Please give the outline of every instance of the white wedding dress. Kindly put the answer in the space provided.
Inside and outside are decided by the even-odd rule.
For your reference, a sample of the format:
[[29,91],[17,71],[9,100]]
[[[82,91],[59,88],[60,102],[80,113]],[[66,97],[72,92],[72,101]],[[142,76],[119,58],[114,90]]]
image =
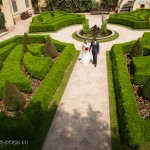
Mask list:
[[[88,64],[90,62],[90,58],[89,47],[88,43],[86,44],[84,43],[82,47],[82,54],[81,63],[86,64]],[[88,50],[85,49],[89,48],[88,49]]]

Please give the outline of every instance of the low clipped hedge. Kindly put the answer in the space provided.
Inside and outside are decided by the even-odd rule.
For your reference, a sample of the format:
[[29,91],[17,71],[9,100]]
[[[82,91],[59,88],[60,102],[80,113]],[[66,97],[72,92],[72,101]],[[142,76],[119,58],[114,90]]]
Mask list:
[[23,73],[21,69],[21,62],[23,58],[24,50],[24,49],[23,45],[19,45],[15,47],[9,55],[6,60],[0,73],[0,99],[2,99],[3,92],[4,88],[5,80],[8,80],[14,84],[22,91],[27,92],[31,92],[32,90],[31,84],[29,80]]
[[37,56],[41,56],[41,55],[44,51],[44,45],[42,44],[29,44],[28,46],[27,44],[27,48],[29,52],[33,55]]
[[146,56],[150,55],[150,45],[145,46],[141,47],[143,48],[143,55]]
[[24,57],[24,64],[26,69],[31,76],[40,80],[44,79],[46,75],[49,71],[51,68],[53,64],[53,60],[49,57],[39,57],[31,55],[29,52],[27,52]]
[[132,60],[132,68],[134,71],[134,83],[139,84],[145,84],[150,77],[150,56],[146,56],[142,57],[134,57]]
[[122,25],[128,26],[134,29],[150,29],[150,18],[147,20],[146,21],[144,17],[147,17],[145,16],[149,17],[150,13],[150,10],[148,9],[142,10],[144,9],[139,9],[131,12],[116,14],[111,14],[108,20],[109,23],[121,24]]
[[[149,133],[150,127],[150,119],[145,120],[140,117],[139,113],[138,108],[133,90],[129,74],[127,68],[124,55],[126,52],[130,52],[135,42],[135,41],[119,44],[114,44],[110,52],[111,56],[112,66],[113,72],[113,76],[115,91],[116,96],[117,112],[118,117],[119,129],[121,140],[124,143],[133,146],[138,146],[150,143],[150,131]],[[150,37],[150,34],[145,33],[141,39],[141,45],[147,45],[148,43],[147,39]],[[142,65],[140,65],[139,62],[135,63],[139,65],[140,66],[136,66],[142,69]],[[139,58],[133,58],[133,62],[136,59],[141,59]],[[145,57],[141,58],[144,59],[144,58]]]
[[[53,13],[55,14],[55,17],[53,18],[51,17],[50,12],[45,12],[41,14],[35,17],[34,16],[31,25],[30,23],[29,32],[31,33],[36,32],[40,32],[55,31],[59,29],[60,28],[73,24],[81,24],[84,19],[85,21],[85,16],[83,15],[79,15],[71,13],[57,12]],[[40,20],[42,20],[42,23],[40,23]]]
[[[1,121],[0,130],[0,139],[7,140],[17,139],[20,140],[29,140],[29,144],[31,143],[33,138],[35,138],[35,135],[41,122],[44,114],[48,107],[49,103],[53,96],[62,79],[69,64],[74,56],[76,52],[75,48],[73,44],[68,44],[60,42],[60,46],[60,48],[62,44],[64,47],[60,56],[56,61],[56,62],[46,76],[37,90],[32,99],[29,105],[24,111],[21,115],[20,117],[6,117],[1,111],[0,114],[0,123]],[[43,35],[44,39],[47,37]],[[56,43],[59,44],[58,40]],[[35,40],[35,35],[34,38]]]
[[0,70],[1,70],[3,66],[3,62],[1,56],[0,58]]
[[5,60],[11,51],[15,46],[15,44],[14,43],[10,44],[5,46],[6,47],[0,48],[0,56],[2,60],[2,61],[6,61]]
[[115,88],[117,100],[117,107],[118,119],[119,123],[120,135],[122,142],[128,144],[132,146],[138,146],[144,143],[145,142],[143,133],[141,127],[142,125],[138,110],[136,103],[135,97],[133,91],[132,86],[129,75],[127,70],[126,63],[124,57],[124,53],[121,46],[117,45],[114,45],[111,50],[111,55],[113,72]]

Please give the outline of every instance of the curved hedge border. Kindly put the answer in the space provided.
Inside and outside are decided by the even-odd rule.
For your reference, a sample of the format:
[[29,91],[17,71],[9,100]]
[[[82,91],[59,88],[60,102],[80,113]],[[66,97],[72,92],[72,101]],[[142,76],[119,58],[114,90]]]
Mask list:
[[[128,144],[132,146],[139,146],[145,144],[149,144],[150,140],[150,131],[149,133],[150,127],[150,119],[146,120],[143,120],[139,115],[138,109],[133,91],[132,86],[124,57],[125,53],[130,51],[133,46],[135,42],[136,41],[131,41],[131,42],[120,44],[114,44],[111,50],[111,55],[113,74],[114,82],[117,106],[118,122],[119,122],[120,136],[123,143]],[[146,34],[144,34],[142,39],[146,44],[146,40],[144,40],[145,36],[147,38]]]
[[[20,117],[8,117],[4,116],[0,111],[0,123],[1,121],[0,130],[0,139],[4,139],[3,140],[7,139],[13,140],[11,139],[27,140],[32,141],[32,138],[36,138],[34,136],[36,132],[37,131],[44,114],[48,107],[48,105],[55,92],[61,81],[67,68],[67,67],[71,61],[76,51],[74,45],[72,44],[68,44],[53,40],[52,39],[59,48],[64,47],[63,51],[61,48],[62,53],[55,63],[52,68],[46,76],[37,91],[33,97],[31,102],[30,104],[25,110]],[[30,36],[31,40],[32,41],[36,42],[36,37],[39,41],[37,34],[36,36]],[[21,41],[22,36],[18,36],[14,38],[15,41],[17,37],[18,39],[17,43],[20,40]],[[48,36],[40,36],[42,42]]]
[[40,57],[34,56],[28,52],[27,52],[24,57],[24,64],[26,69],[31,76],[35,78],[40,79],[40,80],[45,78],[46,74],[48,73],[51,68],[53,64],[53,60],[49,57]]
[[7,58],[0,73],[0,99],[2,99],[3,93],[4,88],[5,80],[8,80],[15,84],[21,91],[27,92],[31,92],[32,90],[31,84],[29,79],[24,75],[21,69],[21,62],[23,58],[24,53],[24,49],[23,45],[17,45],[11,52]]
[[[141,10],[137,10],[130,13],[131,12],[125,13],[115,14],[111,14],[108,20],[109,23],[121,24],[122,25],[128,26],[134,29],[150,29],[150,19],[147,21],[143,20],[140,18],[138,16],[140,13],[140,12],[144,14],[145,13],[146,15],[147,13],[145,11],[148,11],[150,16],[150,10],[144,10],[144,11],[140,9]],[[137,12],[137,16],[136,15]]]
[[27,47],[28,51],[33,55],[37,56],[41,56],[41,55],[44,51],[44,46],[46,45],[42,44],[28,44]]
[[5,46],[6,47],[0,48],[0,58],[1,56],[3,63],[11,51],[15,46],[15,44],[13,43],[10,44]]
[[[76,24],[81,24],[84,19],[85,21],[85,17],[86,16],[77,14],[62,12],[55,12],[56,17],[52,18],[51,19],[50,12],[45,12],[41,14],[35,17],[34,16],[31,25],[30,23],[29,31],[30,33],[39,32],[43,32],[54,31],[58,30],[58,29],[69,25]],[[39,23],[39,19],[40,20],[44,21],[41,23]]]

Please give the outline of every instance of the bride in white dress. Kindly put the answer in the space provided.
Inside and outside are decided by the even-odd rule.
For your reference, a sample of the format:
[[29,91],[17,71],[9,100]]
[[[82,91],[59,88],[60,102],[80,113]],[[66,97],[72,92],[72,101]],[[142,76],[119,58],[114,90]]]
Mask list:
[[81,63],[86,64],[88,64],[90,62],[90,58],[89,45],[87,40],[84,40],[84,42],[82,48],[82,54]]

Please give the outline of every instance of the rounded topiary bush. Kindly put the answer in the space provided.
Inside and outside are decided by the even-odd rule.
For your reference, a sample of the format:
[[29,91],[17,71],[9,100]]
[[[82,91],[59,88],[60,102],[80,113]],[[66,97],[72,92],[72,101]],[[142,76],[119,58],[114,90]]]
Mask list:
[[46,41],[45,46],[44,56],[50,56],[53,60],[56,56],[57,58],[58,53],[53,43],[51,41],[49,36]]
[[25,102],[25,98],[22,93],[18,90],[16,86],[10,82],[6,80],[5,83],[3,98],[3,102],[5,109],[7,109],[9,111],[15,111],[19,110],[24,107],[26,100]]
[[143,87],[142,92],[143,98],[149,100],[150,102],[150,78]]

